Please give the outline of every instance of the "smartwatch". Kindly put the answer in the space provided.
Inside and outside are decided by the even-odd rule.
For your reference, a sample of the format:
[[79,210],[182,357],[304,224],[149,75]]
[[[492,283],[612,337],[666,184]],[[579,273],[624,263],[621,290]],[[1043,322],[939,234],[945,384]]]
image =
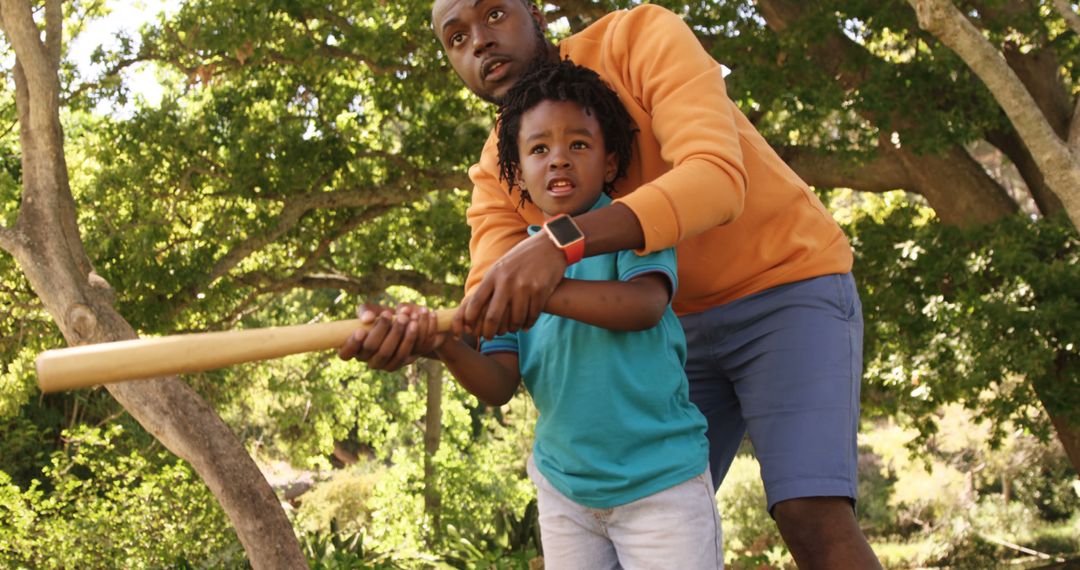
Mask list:
[[585,236],[572,218],[566,214],[560,214],[546,221],[543,225],[543,230],[555,245],[564,253],[568,266],[580,261],[584,257],[585,249]]

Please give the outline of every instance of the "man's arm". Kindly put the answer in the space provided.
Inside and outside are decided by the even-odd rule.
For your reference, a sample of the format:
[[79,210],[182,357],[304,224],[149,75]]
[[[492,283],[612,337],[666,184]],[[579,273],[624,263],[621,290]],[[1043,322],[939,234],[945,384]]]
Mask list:
[[[548,298],[559,284],[566,267],[564,254],[544,235],[539,233],[517,243],[496,262],[464,301],[455,319],[454,330],[458,335],[467,332],[488,338],[531,326],[546,307],[550,309]],[[586,256],[590,256],[628,249],[641,249],[644,240],[640,225],[631,210],[623,205],[616,203],[608,207],[598,209],[574,218],[586,236]]]

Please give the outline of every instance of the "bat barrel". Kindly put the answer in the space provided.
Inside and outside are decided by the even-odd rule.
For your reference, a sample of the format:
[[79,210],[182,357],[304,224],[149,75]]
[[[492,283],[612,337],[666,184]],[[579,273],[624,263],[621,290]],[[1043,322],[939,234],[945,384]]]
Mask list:
[[[153,378],[176,374],[206,371],[240,363],[270,359],[299,353],[339,348],[353,332],[364,326],[358,319],[322,323],[232,331],[189,334],[111,342],[45,351],[36,360],[39,387],[44,393],[75,389],[104,383]],[[441,333],[448,330],[455,309],[437,310],[438,328]]]

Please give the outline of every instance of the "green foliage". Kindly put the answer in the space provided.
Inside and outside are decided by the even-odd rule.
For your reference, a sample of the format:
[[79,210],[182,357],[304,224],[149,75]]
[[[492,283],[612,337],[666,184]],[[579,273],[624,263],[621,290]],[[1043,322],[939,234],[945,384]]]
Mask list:
[[781,539],[772,518],[766,509],[767,502],[760,474],[760,465],[752,455],[742,453],[736,456],[719,489],[716,499],[723,526],[723,538],[726,564],[736,569],[745,568],[792,566],[793,561]]
[[913,206],[899,205],[880,217],[860,216],[849,228],[856,254],[856,273],[867,321],[866,342],[867,375],[874,403],[891,416],[904,411],[926,438],[936,429],[932,414],[945,403],[962,402],[993,422],[995,442],[1005,435],[1001,426],[1007,421],[1045,438],[1049,433],[1049,422],[1035,402],[1042,402],[1050,413],[1077,423],[1080,418],[1080,296],[1080,241],[1075,230],[1062,220],[1032,220],[1017,216],[986,226],[963,230],[925,221],[925,212]]
[[336,524],[336,519],[331,519],[329,531],[307,533],[302,536],[302,548],[312,568],[320,570],[346,570],[360,567],[374,569],[392,569],[408,567],[392,556],[371,551],[365,546],[363,530],[347,531],[340,530]]
[[340,535],[355,534],[357,542],[363,529],[371,525],[373,521],[367,504],[374,491],[374,486],[385,472],[386,468],[378,468],[368,463],[355,466],[335,472],[330,479],[321,482],[303,496],[301,505],[296,514],[294,524],[300,534],[327,535]]
[[[1079,550],[1076,517],[1080,517],[1080,496],[1069,489],[1070,496],[1054,495],[1062,500],[1060,509],[1071,514],[1073,521],[1046,514],[1032,498],[1049,492],[1067,489],[1076,473],[1053,478],[1042,476],[1032,466],[1051,466],[1066,459],[1059,445],[1041,443],[1033,435],[1014,430],[1009,439],[994,446],[991,427],[960,405],[946,406],[935,419],[942,429],[922,446],[912,446],[919,436],[917,430],[884,421],[863,430],[865,446],[863,473],[872,466],[880,470],[877,484],[865,485],[871,478],[860,476],[860,502],[885,500],[889,511],[873,515],[860,508],[862,525],[877,537],[875,547],[887,567],[946,565],[967,568],[990,568],[1023,554],[1001,543],[1006,542],[1057,555],[1071,556]],[[1041,489],[1022,491],[1023,481],[1030,481]]]
[[[798,17],[777,18],[785,23],[781,32],[766,24],[755,2],[671,4],[672,10],[687,11],[687,20],[705,40],[715,58],[733,70],[727,79],[729,93],[749,116],[759,118],[758,127],[774,144],[807,146],[857,158],[873,156],[880,136],[898,132],[899,140],[920,152],[929,152],[978,139],[987,131],[1007,127],[1003,116],[987,89],[951,51],[937,44],[926,42],[909,5],[902,1],[831,1],[794,4],[789,11]],[[1061,33],[1047,33],[1045,22],[1037,18],[1016,19],[1000,18],[994,22],[1008,23],[1010,32],[1036,46]]]
[[33,480],[25,489],[15,484],[7,474],[0,471],[0,513],[13,524],[0,525],[0,561],[6,566],[26,566],[37,568],[155,567],[207,563],[217,566],[234,566],[243,560],[243,552],[216,502],[188,466],[161,452],[147,454],[128,447],[131,442],[119,424],[104,429],[81,427],[62,433],[68,449],[54,453],[49,464],[42,470],[43,480]]

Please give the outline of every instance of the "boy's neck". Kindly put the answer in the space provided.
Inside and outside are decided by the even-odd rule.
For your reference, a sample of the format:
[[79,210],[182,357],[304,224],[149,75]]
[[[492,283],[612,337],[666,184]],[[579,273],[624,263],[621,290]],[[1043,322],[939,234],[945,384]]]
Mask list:
[[[580,211],[567,214],[573,217],[573,216],[577,216],[593,210],[610,201],[610,197],[603,190],[592,203],[589,207],[583,209]],[[545,219],[549,219],[559,214],[557,213],[553,213],[541,210],[545,217]]]

